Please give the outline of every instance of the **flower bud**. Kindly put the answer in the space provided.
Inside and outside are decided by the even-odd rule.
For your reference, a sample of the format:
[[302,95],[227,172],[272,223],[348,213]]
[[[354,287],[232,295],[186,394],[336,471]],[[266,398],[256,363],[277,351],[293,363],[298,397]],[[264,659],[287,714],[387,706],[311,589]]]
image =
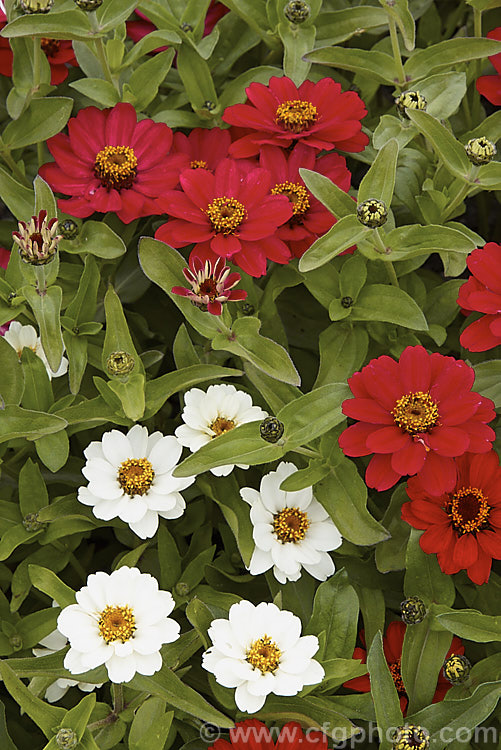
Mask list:
[[23,642],[22,638],[19,634],[15,633],[9,638],[9,643],[15,651],[20,651],[23,647]]
[[37,216],[32,216],[31,220],[29,224],[23,221],[18,222],[19,231],[12,233],[14,242],[20,247],[20,255],[23,261],[35,266],[44,265],[52,261],[56,255],[58,244],[63,236],[57,234],[58,228],[58,222],[57,218],[52,218],[47,222],[47,211],[41,210]]
[[46,525],[38,520],[38,513],[29,513],[23,518],[22,522],[25,529],[29,532],[35,532],[43,528]]
[[483,136],[478,138],[470,139],[465,147],[466,153],[470,161],[475,165],[483,165],[491,162],[497,152],[495,144]]
[[176,594],[180,596],[186,596],[188,595],[190,591],[190,586],[186,583],[181,581],[176,584],[175,589]]
[[365,226],[372,228],[380,227],[386,223],[388,214],[388,210],[384,202],[376,199],[369,199],[357,206],[357,219]]
[[271,416],[265,418],[260,425],[260,435],[262,439],[270,443],[277,443],[283,435],[284,429],[284,425],[275,417]]
[[423,601],[418,597],[414,596],[406,599],[401,603],[401,617],[404,623],[408,625],[417,624],[423,621],[427,613],[426,607]]
[[53,0],[19,0],[19,5],[21,9],[25,14],[40,13],[48,13],[53,5]]
[[71,219],[67,219],[59,224],[59,230],[63,238],[67,240],[73,240],[77,236],[79,232],[79,228],[76,222]]
[[133,356],[127,352],[122,351],[111,352],[108,357],[106,366],[109,374],[113,376],[119,376],[128,375],[135,368],[135,360]]
[[400,94],[400,95],[395,101],[396,107],[399,113],[403,117],[407,117],[406,109],[419,110],[426,110],[427,102],[424,96],[418,91],[408,91]]
[[242,313],[247,316],[251,316],[254,314],[255,310],[254,306],[248,302],[244,302],[242,305],[241,310],[242,308]]
[[423,727],[416,725],[406,725],[398,728],[393,736],[393,750],[428,750],[430,743],[429,733]]
[[349,296],[345,296],[341,298],[341,304],[343,308],[348,309],[353,305],[353,298]]
[[78,738],[76,734],[73,729],[67,728],[61,728],[56,735],[56,743],[58,748],[61,748],[61,750],[73,750],[78,744]]
[[284,13],[286,17],[291,23],[300,24],[305,22],[310,15],[310,6],[303,0],[290,0],[284,8]]
[[104,0],[74,0],[77,6],[81,9],[88,12],[93,11],[100,7]]
[[444,662],[443,673],[446,679],[453,685],[459,685],[463,683],[468,679],[472,664],[465,656],[461,655],[453,654]]

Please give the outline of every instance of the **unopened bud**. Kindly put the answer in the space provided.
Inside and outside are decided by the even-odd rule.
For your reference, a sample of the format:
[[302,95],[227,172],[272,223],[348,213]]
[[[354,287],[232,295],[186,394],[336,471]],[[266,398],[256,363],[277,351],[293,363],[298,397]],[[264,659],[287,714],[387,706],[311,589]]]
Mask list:
[[495,144],[483,136],[469,140],[465,147],[466,153],[470,161],[475,165],[483,165],[491,162],[497,152]]
[[406,109],[417,110],[426,110],[427,102],[424,96],[418,91],[408,91],[402,93],[395,101],[396,107],[401,116],[407,117]]
[[408,625],[417,624],[423,621],[427,613],[426,607],[423,601],[418,597],[414,596],[406,599],[401,603],[401,617],[404,623]]
[[251,316],[254,314],[255,310],[254,306],[248,302],[244,302],[242,305],[241,310],[242,308],[242,313],[247,316]]
[[19,5],[22,11],[27,14],[38,13],[48,13],[53,5],[53,0],[19,0]]
[[290,0],[284,8],[284,13],[286,17],[291,23],[300,24],[305,22],[310,15],[310,6],[303,0]]
[[272,443],[276,443],[282,436],[284,432],[284,424],[275,417],[271,416],[265,418],[260,425],[260,435],[263,440]]
[[56,742],[57,746],[63,750],[73,750],[78,744],[78,738],[76,734],[73,729],[67,728],[61,728],[56,735]]
[[22,522],[25,529],[29,532],[35,532],[43,528],[46,525],[38,520],[38,513],[29,513],[23,518]]
[[407,726],[398,727],[393,737],[393,750],[427,750],[430,745],[430,739],[429,734],[425,728],[417,725],[405,725]]
[[59,230],[63,238],[67,240],[71,240],[75,238],[78,234],[79,228],[76,222],[71,219],[67,219],[59,224]]
[[23,646],[23,642],[22,637],[18,634],[14,634],[9,638],[9,642],[15,651],[17,651],[21,650]]
[[20,255],[23,261],[32,265],[44,265],[52,261],[56,255],[58,244],[63,236],[57,234],[58,228],[58,222],[57,218],[52,218],[47,221],[47,211],[41,210],[37,216],[32,216],[31,220],[28,225],[23,220],[18,223],[18,231],[12,233],[14,242],[20,247]]
[[111,352],[108,357],[106,366],[109,374],[115,376],[120,376],[127,375],[135,368],[135,360],[133,356],[127,352],[122,351]]
[[102,6],[103,0],[74,0],[77,6],[81,9],[85,11],[93,11]]
[[471,662],[464,656],[462,655],[452,654],[445,662],[443,669],[443,673],[446,678],[451,684],[456,685],[462,684],[468,679],[471,668]]
[[344,296],[341,300],[341,304],[343,308],[348,309],[353,305],[353,298],[350,296]]
[[190,586],[186,583],[181,581],[176,584],[175,589],[176,593],[180,596],[184,596],[183,597],[188,595],[190,591]]
[[376,228],[385,224],[387,220],[388,210],[385,203],[382,201],[374,199],[369,199],[357,206],[357,219],[365,226],[372,228]]

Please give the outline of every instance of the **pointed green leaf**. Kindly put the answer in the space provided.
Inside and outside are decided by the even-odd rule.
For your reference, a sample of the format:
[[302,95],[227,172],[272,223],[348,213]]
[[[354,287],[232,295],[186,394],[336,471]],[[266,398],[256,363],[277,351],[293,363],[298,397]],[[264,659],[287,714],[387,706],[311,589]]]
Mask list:
[[396,169],[399,150],[397,140],[391,139],[382,147],[368,171],[365,175],[360,184],[358,194],[358,205],[369,199],[374,199],[381,200],[389,208],[392,200],[395,182]]
[[29,575],[33,586],[44,593],[52,599],[56,601],[59,606],[63,608],[71,604],[75,604],[75,593],[70,587],[63,583],[53,571],[38,565],[29,564]]
[[40,728],[47,738],[51,738],[54,733],[54,727],[58,726],[64,717],[66,712],[65,709],[48,704],[44,701],[34,696],[31,692],[20,680],[9,666],[7,660],[0,660],[0,674],[7,690],[20,707]]
[[375,320],[397,324],[415,330],[428,330],[428,325],[419,305],[408,294],[398,287],[380,284],[374,284],[363,287],[352,309],[352,320],[368,321]]
[[308,61],[358,73],[378,82],[389,85],[394,85],[398,80],[397,70],[393,58],[388,54],[374,50],[368,51],[356,48],[330,47],[321,47],[305,55]]
[[391,742],[387,737],[387,731],[392,727],[402,726],[404,722],[398,696],[393,679],[390,673],[384,652],[381,632],[379,630],[373,640],[367,656],[367,666],[370,674],[371,692],[374,702],[381,744],[380,745],[381,750],[388,750],[391,746]]
[[356,213],[356,202],[345,192],[327,177],[311,170],[300,168],[300,174],[307,187],[320,202],[338,219],[348,215]]
[[15,121],[9,123],[2,134],[2,138],[11,150],[22,148],[41,141],[45,141],[61,131],[66,124],[70,116],[74,100],[68,97],[46,97],[32,100],[27,110]]
[[458,141],[454,137],[436,118],[424,111],[411,110],[407,110],[409,118],[432,144],[437,154],[440,158],[448,171],[464,180],[468,178],[472,168],[467,156],[463,145]]
[[300,272],[307,272],[320,267],[342,252],[358,242],[369,230],[361,224],[354,213],[343,217],[325,234],[317,239],[304,254],[299,261],[299,268]]
[[22,287],[22,292],[33,311],[39,327],[42,346],[52,371],[56,373],[60,366],[63,354],[63,341],[61,332],[60,317],[62,298],[62,289],[58,286],[50,286],[42,296],[33,286]]
[[408,80],[417,80],[443,69],[454,69],[458,64],[469,60],[484,59],[491,55],[501,52],[501,42],[492,39],[459,37],[452,39],[447,39],[424,49],[417,50],[406,62],[404,66],[404,71]]

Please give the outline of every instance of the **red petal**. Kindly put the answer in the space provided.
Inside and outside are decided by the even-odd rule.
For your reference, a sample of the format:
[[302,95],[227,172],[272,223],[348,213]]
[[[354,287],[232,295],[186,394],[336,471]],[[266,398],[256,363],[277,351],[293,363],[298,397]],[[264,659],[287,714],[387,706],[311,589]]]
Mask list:
[[440,495],[453,491],[456,481],[456,466],[454,460],[451,458],[441,456],[429,450],[426,455],[426,459],[422,468],[417,475],[425,491],[432,495]]
[[367,446],[367,439],[376,429],[373,425],[360,422],[349,427],[342,432],[339,438],[339,446],[345,455],[355,457],[367,455],[372,452]]
[[366,443],[369,450],[376,453],[393,453],[400,450],[406,446],[411,440],[408,434],[404,432],[399,428],[395,426],[388,426],[373,431],[368,437]]
[[378,403],[372,399],[359,398],[345,400],[342,407],[343,414],[354,419],[375,424],[393,424],[394,420],[392,415]]
[[470,441],[468,435],[464,430],[453,427],[449,427],[441,426],[433,429],[427,438],[427,442],[430,448],[442,456],[455,457],[462,455],[468,448]]
[[393,486],[402,477],[394,471],[391,466],[391,457],[387,454],[376,454],[371,460],[367,468],[365,476],[366,484],[380,491],[386,490]]
[[412,475],[417,473],[423,466],[426,456],[426,450],[422,443],[413,440],[408,436],[408,440],[406,444],[392,456],[391,460],[392,468],[401,475]]

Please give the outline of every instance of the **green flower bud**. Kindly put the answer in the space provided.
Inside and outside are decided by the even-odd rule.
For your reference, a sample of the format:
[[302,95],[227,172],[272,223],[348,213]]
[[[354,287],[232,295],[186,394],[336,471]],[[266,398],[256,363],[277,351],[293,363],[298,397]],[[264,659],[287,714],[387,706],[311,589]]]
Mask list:
[[354,302],[352,297],[348,296],[344,296],[341,300],[341,304],[343,308],[347,309],[351,307],[352,306]]
[[462,655],[452,654],[445,662],[443,669],[443,673],[446,678],[451,684],[456,685],[462,684],[468,679],[472,664],[465,656]]
[[128,375],[135,368],[135,360],[133,356],[127,352],[122,351],[111,352],[108,357],[106,366],[109,374],[113,376],[119,376]]
[[478,138],[470,139],[465,147],[466,153],[470,161],[475,165],[482,165],[491,162],[497,152],[495,144],[483,136]]
[[43,528],[46,525],[38,520],[38,513],[29,513],[23,518],[22,522],[25,529],[29,532],[35,532]]
[[58,732],[56,736],[56,742],[57,746],[63,750],[73,750],[78,744],[78,738],[76,734],[73,729],[67,728],[61,728]]
[[419,110],[426,110],[427,102],[424,96],[418,91],[408,91],[402,93],[395,101],[396,107],[399,113],[403,117],[407,117],[406,109]]
[[21,650],[23,646],[23,642],[22,637],[18,634],[16,633],[9,638],[9,642],[15,651],[17,651]]
[[401,617],[404,623],[408,625],[417,624],[423,621],[427,613],[426,607],[423,601],[418,597],[414,596],[406,599],[401,603]]
[[27,14],[38,13],[48,13],[53,5],[53,0],[19,0],[19,5],[22,11]]
[[423,727],[416,725],[407,725],[400,727],[398,727],[393,737],[393,746],[394,750],[428,750],[430,743],[429,733]]
[[260,425],[260,435],[262,439],[270,443],[277,443],[283,435],[284,429],[284,425],[275,417],[271,416],[265,418]]
[[284,13],[286,17],[291,23],[300,24],[305,22],[310,15],[310,6],[303,0],[290,0],[284,8]]
[[380,227],[386,223],[388,214],[388,210],[384,202],[376,199],[369,199],[357,206],[357,217],[362,224],[370,228]]
[[100,7],[104,0],[74,0],[77,6],[81,9],[88,12],[93,11]]
[[186,583],[181,581],[176,584],[175,589],[176,593],[180,596],[184,596],[183,597],[188,595],[190,591],[190,586]]
[[255,310],[254,306],[248,302],[244,302],[241,307],[243,314],[247,316],[251,316],[254,314]]
[[70,219],[66,219],[61,223],[59,225],[59,230],[63,238],[67,240],[72,240],[77,236],[79,232],[79,228],[76,222]]
[[190,24],[186,22],[183,22],[180,27],[182,31],[186,33],[194,31],[193,30],[193,26]]

